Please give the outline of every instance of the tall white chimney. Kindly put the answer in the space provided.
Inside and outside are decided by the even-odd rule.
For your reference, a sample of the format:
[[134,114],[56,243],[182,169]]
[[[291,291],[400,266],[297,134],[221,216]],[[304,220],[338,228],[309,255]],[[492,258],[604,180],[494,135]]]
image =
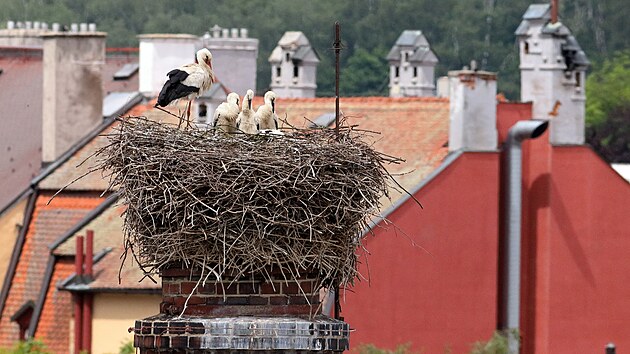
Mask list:
[[460,71],[449,71],[450,106],[449,151],[463,150],[472,151],[493,151],[497,149],[496,107],[496,95],[497,91],[496,80],[496,73],[482,71],[460,70]]
[[167,79],[167,72],[182,65],[194,62],[196,50],[200,42],[199,37],[187,34],[145,34],[137,36],[140,40],[139,49],[139,89],[145,96],[156,96],[159,92]]
[[102,85],[102,70],[105,58],[105,43],[106,33],[100,32],[78,33],[60,32],[43,33],[43,65],[44,69],[43,82],[43,131],[42,158],[44,163],[52,162],[65,152],[89,132],[102,122],[102,104],[103,100]]
[[586,71],[590,63],[576,40],[571,34],[570,30],[560,22],[553,23],[551,16],[551,6],[547,4],[534,4],[529,6],[520,24],[515,33],[518,38],[521,76],[521,100],[525,102],[532,102],[533,118],[550,120],[550,143],[558,145],[566,145],[583,144],[585,140],[584,134],[585,126],[585,91]]

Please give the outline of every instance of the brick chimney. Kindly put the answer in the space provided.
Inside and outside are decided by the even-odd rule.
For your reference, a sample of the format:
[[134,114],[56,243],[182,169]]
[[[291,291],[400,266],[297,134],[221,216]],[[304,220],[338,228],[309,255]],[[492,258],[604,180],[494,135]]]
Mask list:
[[550,143],[558,145],[567,144],[583,144],[585,140],[584,134],[585,126],[585,91],[586,71],[590,64],[585,54],[567,27],[560,22],[552,21],[551,6],[547,4],[532,4],[523,15],[523,20],[515,32],[519,43],[519,50],[521,77],[521,101],[533,103],[533,118],[550,120]]
[[496,73],[464,69],[464,70],[449,72],[450,108],[449,151],[463,150],[472,151],[493,151],[497,149],[496,107],[496,95],[497,91],[496,80]]
[[43,126],[42,159],[44,163],[52,162],[69,149],[89,132],[102,122],[102,104],[103,100],[102,85],[102,70],[105,58],[105,43],[106,33],[100,32],[48,32],[43,34],[43,65],[44,69],[43,82]]
[[163,85],[167,79],[166,75],[169,71],[182,65],[194,62],[196,51],[200,44],[200,39],[196,36],[188,34],[145,34],[138,36],[139,40],[139,91],[145,95],[150,97],[157,96]]
[[348,349],[349,326],[345,322],[322,315],[318,289],[319,281],[317,274],[305,274],[297,279],[286,281],[280,270],[266,269],[264,274],[252,274],[236,278],[228,276],[215,284],[212,278],[205,284],[200,283],[201,272],[175,266],[161,271],[163,297],[159,315],[136,321],[134,329],[134,346],[140,349],[140,354],[165,353],[208,353],[219,351],[245,353],[289,353],[342,352]]

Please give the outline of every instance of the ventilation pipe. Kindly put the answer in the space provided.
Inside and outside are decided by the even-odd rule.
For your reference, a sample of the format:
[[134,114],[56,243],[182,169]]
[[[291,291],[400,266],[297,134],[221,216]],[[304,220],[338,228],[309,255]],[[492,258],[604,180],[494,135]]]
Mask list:
[[534,139],[542,135],[548,127],[548,121],[534,120],[527,121],[519,121],[509,129],[506,146],[507,150],[506,183],[507,195],[505,199],[504,209],[506,213],[506,217],[503,247],[502,253],[504,258],[502,278],[502,307],[501,311],[503,324],[503,328],[507,335],[510,354],[519,354],[520,279],[521,245],[522,173],[522,141],[529,139]]

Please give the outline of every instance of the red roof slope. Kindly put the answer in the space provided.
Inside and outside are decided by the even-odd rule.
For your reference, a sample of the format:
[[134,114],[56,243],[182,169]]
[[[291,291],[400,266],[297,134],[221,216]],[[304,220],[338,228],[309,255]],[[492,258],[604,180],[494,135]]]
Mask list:
[[53,200],[50,205],[46,205],[52,194],[44,193],[37,197],[34,210],[29,224],[24,244],[4,307],[0,319],[0,347],[9,347],[18,339],[19,329],[16,323],[10,321],[10,317],[28,300],[36,301],[41,291],[45,270],[50,252],[48,246],[99,204],[103,199],[94,194],[70,194],[60,195]]
[[53,275],[48,287],[45,301],[37,329],[35,333],[35,337],[43,341],[49,351],[56,353],[69,353],[70,321],[73,316],[71,294],[65,291],[61,291],[57,287],[60,281],[67,277],[74,272],[73,258],[64,258],[56,262],[54,268]]

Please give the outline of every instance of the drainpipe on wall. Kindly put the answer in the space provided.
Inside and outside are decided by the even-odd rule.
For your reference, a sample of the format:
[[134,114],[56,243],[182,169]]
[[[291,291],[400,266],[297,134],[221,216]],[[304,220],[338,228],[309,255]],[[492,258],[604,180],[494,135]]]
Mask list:
[[529,120],[527,121],[519,121],[509,129],[506,145],[507,152],[506,183],[507,194],[504,207],[506,219],[502,254],[504,258],[502,273],[502,307],[501,311],[503,322],[503,328],[507,335],[510,354],[519,354],[520,291],[521,253],[522,168],[522,142],[527,139],[535,139],[544,133],[548,126],[548,121]]
[[[82,350],[88,354],[91,353],[92,318],[92,303],[93,298],[91,293],[83,293],[83,309],[82,313],[83,317],[82,322],[83,327],[82,330]],[[87,230],[86,235],[86,244],[85,269],[84,282],[87,284],[93,280],[93,230]]]
[[[74,351],[76,354],[80,353],[82,345],[82,339],[83,299],[82,294],[77,292],[73,292],[74,308]],[[77,236],[76,239],[75,271],[77,277],[80,278],[83,276],[83,236]]]

